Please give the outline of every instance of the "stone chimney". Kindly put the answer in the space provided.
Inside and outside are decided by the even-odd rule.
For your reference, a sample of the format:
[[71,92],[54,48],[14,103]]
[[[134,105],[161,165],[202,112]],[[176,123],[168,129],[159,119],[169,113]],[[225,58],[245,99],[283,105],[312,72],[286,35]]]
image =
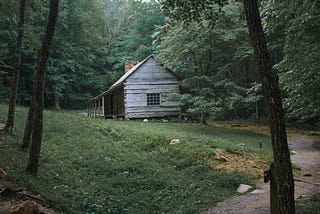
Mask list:
[[126,73],[133,67],[139,63],[139,61],[137,61],[127,60],[125,63],[125,73]]

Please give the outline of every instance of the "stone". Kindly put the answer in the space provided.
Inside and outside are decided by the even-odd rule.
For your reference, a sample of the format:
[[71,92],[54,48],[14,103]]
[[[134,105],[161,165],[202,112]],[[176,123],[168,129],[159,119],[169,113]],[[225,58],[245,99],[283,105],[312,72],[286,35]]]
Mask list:
[[171,139],[169,142],[170,145],[179,144],[180,142],[180,140],[178,139]]
[[240,185],[237,189],[236,191],[240,193],[244,193],[247,192],[251,187],[252,189],[252,186],[244,184],[240,184]]
[[257,190],[259,189],[255,190],[249,193],[254,194],[262,194],[266,192],[263,190]]
[[290,152],[292,155],[296,155],[297,153],[297,152],[293,150]]

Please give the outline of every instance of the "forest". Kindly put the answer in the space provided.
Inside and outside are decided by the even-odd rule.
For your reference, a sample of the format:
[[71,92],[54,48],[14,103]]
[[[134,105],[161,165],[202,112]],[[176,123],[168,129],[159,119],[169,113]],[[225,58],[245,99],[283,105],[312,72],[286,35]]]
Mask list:
[[[319,100],[320,88],[319,60],[320,2],[313,0],[302,1],[212,0],[195,1],[191,0],[29,0],[1,0],[0,5],[0,86],[0,127],[4,161],[6,167],[0,166],[0,195],[10,191],[16,194],[20,191],[5,187],[7,172],[19,182],[46,197],[56,210],[65,210],[69,213],[109,213],[164,212],[193,213],[203,211],[214,204],[236,194],[235,189],[243,181],[251,183],[262,175],[258,172],[246,172],[246,164],[261,171],[269,164],[269,169],[264,172],[265,183],[270,180],[270,213],[295,213],[295,195],[296,169],[292,162],[292,147],[305,142],[304,148],[317,156],[318,138],[287,138],[286,124],[312,130],[309,134],[319,136],[320,114]],[[121,96],[126,97],[115,82],[121,77],[130,75],[144,63],[154,67],[163,66],[157,73],[140,73],[134,82],[135,92],[141,90],[135,85],[149,85],[142,75],[153,76],[162,73],[175,78],[175,86],[182,93],[163,94],[143,91],[146,105],[160,109],[164,100],[177,104],[177,112],[196,115],[202,124],[171,123],[167,122],[146,124],[136,121],[99,120],[83,117],[77,110],[84,111],[87,102],[98,96],[104,106],[106,95],[100,95],[113,85]],[[241,121],[253,122],[262,129],[258,133],[230,130],[215,121],[237,121],[236,125],[240,127]],[[124,75],[124,66],[129,60],[141,63]],[[22,161],[26,161],[27,149],[30,155],[23,175],[20,179]],[[115,95],[110,95],[111,108],[120,105]],[[238,163],[242,158],[243,166],[228,166],[229,162]],[[312,163],[308,162],[304,167],[315,173]],[[70,199],[62,203],[64,194],[70,195]],[[52,194],[45,193],[48,184]],[[65,152],[62,148],[69,148],[69,157]],[[267,133],[263,129],[267,123],[269,127]],[[179,135],[184,143],[174,138]],[[70,182],[71,173],[76,180]],[[169,207],[171,197],[175,200]],[[108,198],[103,191],[110,192]],[[42,141],[44,147],[40,153]],[[220,188],[216,194],[211,193]]]
[[[51,49],[45,81],[45,108],[81,109],[85,107],[85,101],[108,89],[124,72],[124,64],[126,60],[135,60],[139,61],[152,54],[156,57],[157,61],[173,71],[182,78],[182,86],[189,89],[187,93],[177,97],[185,110],[189,112],[205,114],[210,120],[236,120],[245,119],[256,121],[266,116],[258,69],[254,60],[253,51],[246,24],[242,3],[232,0],[223,6],[211,4],[211,11],[203,12],[196,20],[181,21],[167,15],[161,6],[161,1],[91,0],[60,0],[59,15]],[[289,122],[305,124],[315,127],[319,125],[320,111],[319,95],[320,91],[319,60],[319,32],[320,26],[319,3],[313,0],[303,1],[265,1],[260,1],[261,19],[273,65],[279,76],[286,117]],[[21,72],[18,85],[17,104],[28,106],[31,99],[33,77],[49,8],[48,1],[26,1],[25,21],[21,61]],[[1,88],[0,93],[1,103],[9,101],[12,80],[14,76],[12,70],[15,63],[14,53],[18,31],[19,13],[19,1],[4,0],[0,2],[1,25],[0,80]]]

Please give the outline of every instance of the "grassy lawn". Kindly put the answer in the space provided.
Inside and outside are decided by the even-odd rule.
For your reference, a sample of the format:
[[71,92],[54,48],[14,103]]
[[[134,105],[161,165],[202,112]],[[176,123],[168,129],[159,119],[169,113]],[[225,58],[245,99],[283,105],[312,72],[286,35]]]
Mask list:
[[300,202],[296,203],[297,207],[297,209],[296,213],[299,214],[311,214],[311,213],[315,214],[319,214],[320,212],[320,193],[317,193],[312,196],[311,196],[309,200],[302,202]]
[[320,150],[320,140],[318,140],[313,143],[313,147],[318,150]]
[[[219,148],[239,154],[256,155],[267,161],[271,159],[271,147],[266,136],[243,131],[238,131],[191,123],[144,123],[140,121],[114,121],[95,119],[89,119],[83,116],[66,112],[56,112],[46,111],[44,117],[44,132],[41,153],[39,176],[33,177],[23,172],[29,154],[19,150],[19,143],[22,136],[27,112],[27,108],[17,107],[15,136],[6,136],[5,141],[0,141],[0,166],[21,185],[39,194],[54,205],[62,213],[196,213],[215,204],[219,201],[236,194],[236,189],[240,183],[253,184],[253,177],[243,173],[234,171],[226,171],[215,169],[207,163],[206,159],[215,156],[214,149]],[[4,118],[7,112],[7,106],[0,104],[0,118]],[[169,139],[179,138],[181,143],[173,145],[168,144]],[[259,140],[264,141],[263,149],[258,149]]]

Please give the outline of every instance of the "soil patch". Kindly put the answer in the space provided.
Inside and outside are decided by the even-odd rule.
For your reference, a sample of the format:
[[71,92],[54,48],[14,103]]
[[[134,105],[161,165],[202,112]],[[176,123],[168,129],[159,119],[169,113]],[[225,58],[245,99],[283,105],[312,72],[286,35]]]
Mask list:
[[10,188],[12,187],[14,182],[7,178],[5,172],[2,170],[0,170],[0,214],[5,213],[9,213],[9,212],[14,214],[18,213],[22,213],[26,214],[33,213],[32,210],[38,210],[38,214],[55,214],[56,212],[48,206],[44,199],[37,195],[18,187],[14,189]]

